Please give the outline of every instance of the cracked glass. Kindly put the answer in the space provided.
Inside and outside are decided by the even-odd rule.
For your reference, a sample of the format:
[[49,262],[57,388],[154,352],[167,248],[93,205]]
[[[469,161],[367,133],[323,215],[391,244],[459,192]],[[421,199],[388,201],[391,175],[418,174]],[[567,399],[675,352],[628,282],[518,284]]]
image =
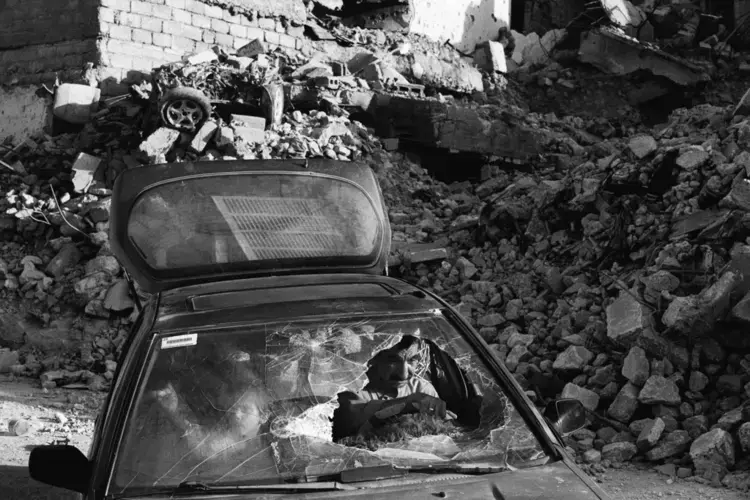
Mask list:
[[[486,365],[442,314],[436,313],[390,317],[292,321],[220,330],[190,332],[157,338],[132,409],[127,417],[109,494],[135,494],[157,487],[176,486],[187,480],[213,485],[281,483],[307,481],[355,468],[391,464],[405,467],[432,464],[492,464],[512,467],[545,457],[543,449]],[[336,436],[337,411],[345,397],[359,398],[373,375],[378,353],[399,351],[405,337],[414,340],[408,359],[410,387],[431,387],[447,405],[446,416],[424,415],[420,411],[394,415],[374,426],[363,426],[354,435]]]

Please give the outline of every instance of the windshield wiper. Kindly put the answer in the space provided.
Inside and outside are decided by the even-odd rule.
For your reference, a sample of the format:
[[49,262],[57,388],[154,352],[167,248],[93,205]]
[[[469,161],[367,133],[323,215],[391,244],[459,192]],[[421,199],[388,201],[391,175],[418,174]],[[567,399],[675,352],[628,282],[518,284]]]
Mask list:
[[122,500],[133,498],[160,496],[178,496],[183,495],[187,496],[198,493],[219,494],[253,492],[273,493],[303,492],[319,492],[343,490],[351,490],[356,488],[333,481],[310,483],[295,483],[291,484],[283,483],[232,485],[215,485],[194,481],[181,482],[177,487],[161,487],[144,492],[133,493],[129,492],[123,495],[114,495],[113,499]]
[[374,481],[404,477],[411,472],[426,473],[457,473],[471,475],[477,475],[501,472],[510,470],[507,466],[501,465],[462,463],[438,463],[433,464],[414,466],[404,466],[384,465],[346,469],[337,473],[319,476],[307,476],[304,480],[309,482],[322,481],[334,481],[338,483],[348,483]]

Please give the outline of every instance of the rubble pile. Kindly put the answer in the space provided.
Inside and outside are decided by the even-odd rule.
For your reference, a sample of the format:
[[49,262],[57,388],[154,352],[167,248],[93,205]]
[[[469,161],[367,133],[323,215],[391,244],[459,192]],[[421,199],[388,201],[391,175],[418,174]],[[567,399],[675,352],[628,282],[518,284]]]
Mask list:
[[[637,459],[674,467],[677,474],[741,487],[750,449],[750,338],[745,333],[750,317],[750,110],[744,99],[737,107],[702,105],[673,112],[667,123],[648,129],[634,121],[625,125],[602,118],[526,113],[493,94],[457,98],[406,79],[394,66],[371,53],[344,61],[301,60],[266,51],[257,40],[232,55],[215,50],[155,71],[151,82],[132,87],[130,95],[107,102],[80,132],[27,140],[3,153],[1,175],[9,190],[0,203],[0,296],[23,300],[27,314],[11,311],[0,316],[1,341],[13,349],[0,351],[0,373],[38,376],[45,387],[107,388],[134,316],[136,299],[108,245],[109,191],[119,171],[143,164],[204,160],[324,157],[368,162],[379,177],[389,209],[394,242],[391,270],[441,295],[467,316],[539,406],[560,396],[581,400],[591,414],[591,425],[568,439],[582,461],[594,467]],[[419,164],[419,153],[398,150],[398,134],[381,138],[354,116],[366,115],[379,98],[416,106],[451,105],[460,125],[478,124],[466,134],[480,142],[481,131],[528,133],[541,153],[512,163],[488,150],[479,181],[441,183]],[[177,84],[200,89],[212,103],[213,112],[186,131],[166,122],[162,101]],[[464,134],[457,124],[443,136]],[[403,42],[389,52],[409,53]]]

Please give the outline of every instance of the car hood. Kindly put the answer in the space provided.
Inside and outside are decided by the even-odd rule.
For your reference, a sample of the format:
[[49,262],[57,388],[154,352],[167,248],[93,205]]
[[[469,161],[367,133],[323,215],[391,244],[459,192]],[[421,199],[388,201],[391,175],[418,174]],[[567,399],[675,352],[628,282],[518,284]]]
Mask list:
[[[278,493],[268,494],[197,495],[188,497],[194,500],[235,500],[244,499],[293,500],[317,500],[337,498],[354,498],[362,500],[402,500],[406,498],[413,500],[433,500],[437,498],[469,500],[546,500],[608,500],[608,496],[589,478],[584,479],[584,474],[576,472],[563,461],[552,464],[508,472],[478,476],[469,476],[453,474],[429,475],[421,475],[398,480],[385,480],[378,483],[369,483],[367,487],[355,490],[308,493],[282,494]],[[156,500],[153,496],[147,500]]]
[[378,182],[369,166],[363,163],[320,159],[304,160],[252,160],[209,162],[188,162],[147,166],[127,170],[119,175],[114,186],[110,222],[110,236],[113,252],[139,286],[150,294],[176,287],[219,280],[273,275],[336,272],[384,274],[390,251],[391,233],[386,208]]

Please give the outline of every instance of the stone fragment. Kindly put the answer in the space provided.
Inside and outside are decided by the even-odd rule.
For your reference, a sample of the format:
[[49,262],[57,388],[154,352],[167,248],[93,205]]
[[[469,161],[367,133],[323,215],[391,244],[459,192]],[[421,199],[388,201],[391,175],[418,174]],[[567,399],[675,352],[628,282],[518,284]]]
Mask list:
[[618,393],[608,410],[608,414],[614,419],[620,422],[626,423],[630,421],[638,406],[638,396],[639,388],[630,383],[626,383]]
[[613,463],[620,463],[629,461],[637,452],[637,448],[635,444],[628,442],[616,442],[604,446],[601,451],[603,460],[607,460]]
[[691,392],[699,392],[703,391],[708,384],[709,380],[708,376],[703,373],[698,371],[691,372],[688,385]]
[[691,477],[693,473],[692,474],[692,469],[688,467],[679,467],[677,470],[677,477],[681,479],[685,479]]
[[207,147],[218,127],[218,124],[212,120],[207,120],[201,127],[195,135],[190,144],[190,150],[196,153],[201,154]]
[[190,65],[199,65],[218,60],[218,54],[211,49],[195,53],[189,55],[183,56],[183,60]]
[[727,473],[729,468],[733,466],[735,462],[734,442],[731,435],[722,429],[716,428],[704,434],[696,439],[692,444],[690,448],[690,456],[693,461],[696,475],[700,476],[710,481],[720,481]]
[[641,390],[638,396],[638,400],[645,404],[658,404],[679,405],[681,401],[679,390],[675,383],[671,380],[659,375],[652,375],[647,380],[644,386]]
[[628,146],[632,153],[639,159],[643,159],[653,153],[657,150],[657,142],[652,136],[646,135],[638,135],[630,139]]
[[241,47],[237,50],[236,55],[240,57],[248,57],[250,58],[255,57],[260,54],[264,54],[266,51],[265,45],[262,40],[256,38],[250,42],[245,45]]
[[624,360],[621,373],[626,378],[632,383],[637,386],[642,387],[645,383],[649,376],[650,365],[645,351],[639,347],[635,346],[630,349],[628,354]]
[[108,310],[118,312],[129,310],[135,307],[134,301],[130,297],[130,288],[126,279],[119,279],[112,284],[108,290],[104,298],[103,307]]
[[77,156],[72,168],[73,174],[73,178],[72,180],[75,192],[80,193],[85,193],[93,182],[94,177],[102,161],[100,158],[84,153],[79,153]]
[[567,371],[580,371],[593,360],[594,356],[589,350],[584,347],[572,345],[558,355],[554,362],[553,367],[554,370]]
[[560,397],[564,399],[575,399],[580,401],[587,410],[594,411],[597,409],[600,398],[598,394],[590,390],[584,388],[572,383],[568,383],[564,387]]
[[76,244],[72,243],[68,243],[63,246],[52,260],[48,264],[45,269],[46,273],[56,278],[59,278],[65,274],[68,270],[72,268],[80,262],[82,255]]
[[620,297],[607,307],[606,313],[607,319],[607,336],[616,343],[627,346],[632,345],[643,332],[651,327],[651,315],[646,307],[629,294],[623,293]]
[[704,150],[698,147],[689,149],[683,153],[677,158],[676,162],[678,166],[685,170],[691,171],[699,168],[705,164],[711,156]]
[[655,470],[659,473],[669,477],[673,477],[676,476],[677,469],[675,464],[665,464],[655,467]]
[[17,351],[13,351],[8,349],[0,349],[0,373],[7,373],[11,372],[11,367],[15,365],[19,364],[19,356]]
[[531,354],[525,346],[518,344],[513,347],[507,356],[505,360],[505,365],[510,371],[514,372],[520,363],[530,358]]
[[477,66],[490,73],[507,73],[506,58],[503,45],[499,42],[490,40],[477,45],[474,54],[474,62]]
[[682,423],[683,429],[687,431],[691,439],[695,439],[708,431],[708,418],[704,415],[697,415],[690,417],[686,418]]
[[252,65],[253,59],[249,57],[239,56],[227,56],[226,64],[235,68],[239,69],[243,71],[248,69]]
[[740,406],[725,413],[720,417],[718,421],[713,427],[722,429],[728,432],[732,432],[744,421],[743,414],[743,410]]
[[155,131],[144,141],[138,146],[138,153],[150,163],[155,164],[166,163],[166,155],[171,149],[180,136],[180,131],[165,127],[161,127]]
[[640,451],[646,451],[654,447],[659,440],[665,428],[665,422],[660,418],[656,418],[651,422],[642,430],[637,439],[636,444]]
[[512,348],[517,345],[522,345],[527,347],[533,343],[535,338],[534,335],[528,334],[522,334],[516,330],[511,333],[511,334],[507,342],[508,347]]
[[650,461],[658,461],[685,452],[690,445],[691,439],[687,432],[683,430],[677,430],[670,432],[653,448],[646,453],[646,458]]
[[601,462],[602,458],[601,452],[595,449],[590,449],[583,453],[583,459],[585,463],[594,464]]

